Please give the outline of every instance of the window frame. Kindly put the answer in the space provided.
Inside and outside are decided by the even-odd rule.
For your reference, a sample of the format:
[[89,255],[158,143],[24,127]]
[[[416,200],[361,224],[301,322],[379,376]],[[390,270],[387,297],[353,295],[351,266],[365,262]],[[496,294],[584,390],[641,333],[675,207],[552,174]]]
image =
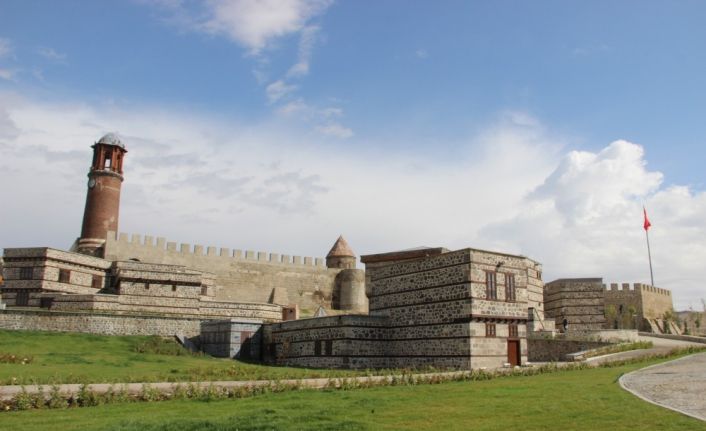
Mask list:
[[59,268],[58,283],[70,284],[71,274],[71,270],[69,269],[63,268]]
[[30,280],[34,279],[34,267],[29,266],[27,267],[20,267],[19,270],[19,279],[22,280]]
[[515,275],[511,273],[505,273],[505,300],[508,302],[516,302],[516,284]]
[[486,300],[497,300],[497,273],[494,271],[485,270],[486,278]]
[[519,329],[517,324],[508,324],[508,338],[519,338]]
[[497,328],[495,323],[487,323],[486,321],[485,325],[486,337],[489,338],[493,338],[497,336]]
[[103,287],[103,283],[104,279],[102,276],[93,274],[92,277],[91,283],[91,287],[96,289],[100,289]]

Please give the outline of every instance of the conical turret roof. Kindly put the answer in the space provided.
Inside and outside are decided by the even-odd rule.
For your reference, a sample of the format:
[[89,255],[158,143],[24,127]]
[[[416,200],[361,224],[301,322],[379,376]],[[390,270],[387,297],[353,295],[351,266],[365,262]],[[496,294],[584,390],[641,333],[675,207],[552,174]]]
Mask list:
[[345,239],[341,235],[336,241],[326,257],[355,257],[355,253],[354,253]]

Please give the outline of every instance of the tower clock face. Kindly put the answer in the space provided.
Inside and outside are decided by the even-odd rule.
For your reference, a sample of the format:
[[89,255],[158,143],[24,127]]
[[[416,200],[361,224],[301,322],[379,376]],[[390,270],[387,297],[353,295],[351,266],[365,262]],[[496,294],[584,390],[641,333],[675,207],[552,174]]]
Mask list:
[[96,182],[94,178],[90,178],[88,182],[88,186],[89,188],[93,188],[95,186]]

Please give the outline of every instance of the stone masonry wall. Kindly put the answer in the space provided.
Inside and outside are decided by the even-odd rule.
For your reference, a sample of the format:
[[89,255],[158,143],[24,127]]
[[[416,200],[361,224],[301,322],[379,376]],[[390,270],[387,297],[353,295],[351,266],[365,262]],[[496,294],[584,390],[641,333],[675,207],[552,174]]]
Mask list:
[[[530,275],[526,258],[468,249],[409,260],[403,260],[403,252],[395,254],[399,259],[387,265],[378,262],[366,268],[366,288],[369,298],[370,316],[337,316],[265,325],[264,332],[272,361],[281,364],[318,367],[393,368],[416,368],[427,367],[461,369],[472,367],[498,367],[508,361],[508,344],[510,324],[518,329],[516,339],[520,347],[521,362],[527,359],[526,329],[529,277],[539,280],[537,271]],[[486,271],[497,272],[498,283],[497,298],[487,298]],[[505,285],[508,274],[513,274],[515,282],[515,299],[506,297]],[[497,333],[486,337],[486,324],[493,324]]]
[[200,334],[200,318],[150,316],[146,315],[142,316],[77,312],[61,312],[41,310],[27,310],[7,309],[0,311],[0,329],[66,332],[75,332],[110,335],[146,335],[173,336],[180,333],[190,338]]
[[601,278],[584,278],[582,279],[562,279],[553,281],[545,285],[544,294],[544,306],[546,315],[555,319],[557,330],[563,331],[563,319],[568,320],[568,331],[601,330],[605,325],[604,308],[604,296]]
[[529,360],[533,362],[559,362],[567,360],[566,355],[572,353],[596,348],[606,346],[612,344],[607,342],[580,340],[546,339],[542,338],[528,338]]
[[647,320],[662,320],[665,313],[673,311],[673,305],[671,291],[639,283],[632,285],[628,283],[611,283],[609,287],[603,285],[604,291],[607,318],[606,327],[615,328],[635,328],[648,331],[652,330]]
[[201,271],[210,272],[216,274],[216,298],[220,300],[252,302],[269,302],[275,289],[286,289],[288,304],[298,304],[304,315],[314,312],[320,305],[331,309],[334,294],[335,277],[342,270],[325,268],[324,259],[317,258],[283,255],[271,253],[235,250],[230,249],[168,242],[163,238],[143,237],[134,234],[129,240],[127,234],[122,233],[118,236],[113,232],[109,232],[105,247],[105,258],[109,260],[128,260],[134,258],[144,262],[181,265]]

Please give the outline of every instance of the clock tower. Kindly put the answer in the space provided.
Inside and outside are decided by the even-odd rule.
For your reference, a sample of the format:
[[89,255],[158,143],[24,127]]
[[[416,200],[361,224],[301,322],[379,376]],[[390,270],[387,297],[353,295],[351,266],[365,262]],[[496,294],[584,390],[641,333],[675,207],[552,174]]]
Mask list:
[[123,162],[124,156],[127,151],[124,145],[116,134],[108,133],[92,146],[93,150],[93,161],[88,174],[88,187],[81,234],[76,247],[80,253],[102,257],[104,244],[109,230],[117,233],[118,225],[119,207],[121,186],[123,179]]

